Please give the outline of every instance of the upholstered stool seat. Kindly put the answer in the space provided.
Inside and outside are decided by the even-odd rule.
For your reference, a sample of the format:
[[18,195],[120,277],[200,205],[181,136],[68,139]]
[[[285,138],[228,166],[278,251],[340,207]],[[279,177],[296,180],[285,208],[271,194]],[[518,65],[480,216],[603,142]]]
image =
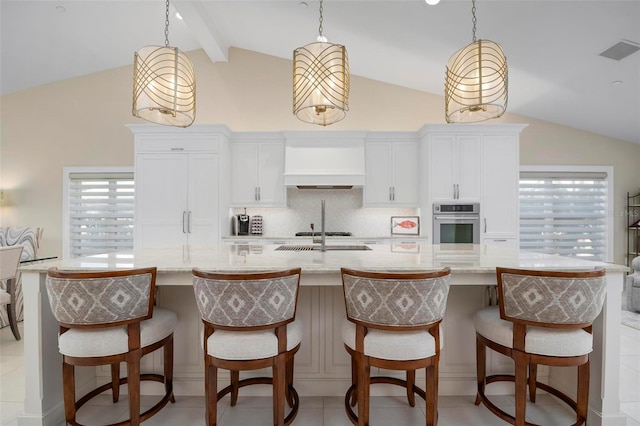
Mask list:
[[[526,421],[526,395],[528,389],[530,401],[535,403],[537,389],[541,389],[557,397],[576,412],[576,421],[572,426],[586,425],[589,395],[589,356],[593,346],[591,324],[601,311],[605,296],[605,271],[601,269],[582,272],[562,272],[497,268],[498,296],[499,305],[485,308],[475,313],[473,319],[476,332],[477,392],[476,405],[482,403],[493,413],[505,421],[517,426],[534,425]],[[576,366],[578,370],[576,400],[571,398],[556,388],[537,380],[537,365],[559,367]],[[500,381],[515,382],[515,415],[510,414],[493,403],[485,391],[487,385]],[[515,366],[515,374],[486,375],[486,347],[513,359]]]
[[[273,402],[273,425],[278,426],[290,425],[296,417],[299,407],[299,397],[293,385],[294,355],[299,350],[303,334],[302,323],[295,318],[301,268],[282,271],[253,273],[218,273],[193,270],[193,285],[196,301],[204,326],[202,342],[204,347],[206,416],[206,425],[213,426],[217,425],[217,401],[226,395],[231,394],[230,406],[236,406],[239,388],[257,384],[268,384],[272,386]],[[264,369],[271,368],[273,377],[252,377],[240,380],[240,371]],[[230,370],[230,385],[217,391],[218,368]],[[291,409],[285,417],[285,399]]]
[[[113,424],[137,426],[159,412],[169,401],[174,402],[173,391],[173,332],[178,320],[176,314],[166,309],[154,308],[156,268],[98,272],[84,272],[62,271],[52,268],[47,273],[46,287],[53,315],[60,324],[60,333],[58,337],[59,351],[62,355],[63,388],[66,423],[73,425],[81,425],[76,420],[77,410],[94,397],[111,389],[113,403],[118,402],[120,385],[127,384],[129,404],[129,419]],[[111,381],[90,391],[77,400],[75,393],[75,366],[94,366],[111,365]],[[140,381],[156,381],[164,384],[164,394],[156,404],[140,413]],[[163,374],[141,373],[141,357],[163,348],[164,361]],[[124,361],[127,365],[127,376],[120,379],[120,365]],[[93,419],[89,424],[96,424],[100,420]]]
[[[400,331],[373,329],[369,329],[364,339],[364,354],[368,356],[384,359],[393,360],[412,360],[430,357],[436,355],[435,344],[436,346],[435,338],[429,332],[424,330],[414,331]],[[342,340],[344,344],[353,350],[356,350],[356,325],[346,318],[342,320],[341,332]],[[440,349],[444,348],[443,330],[441,324],[439,328],[440,342]]]
[[[441,322],[444,316],[449,288],[450,272],[448,268],[436,271],[380,272],[363,271],[341,268],[347,318],[342,322],[341,333],[345,348],[351,357],[352,371],[352,384],[345,396],[345,410],[351,422],[360,426],[369,425],[369,397],[371,384],[390,384],[405,387],[410,407],[415,405],[415,393],[426,400],[426,425],[433,426],[437,424],[438,367],[440,351],[443,346]],[[384,376],[371,376],[371,367],[405,371],[406,379]],[[426,385],[424,390],[415,384],[415,371],[425,367],[426,375]],[[357,402],[358,408],[357,416],[352,408]]]

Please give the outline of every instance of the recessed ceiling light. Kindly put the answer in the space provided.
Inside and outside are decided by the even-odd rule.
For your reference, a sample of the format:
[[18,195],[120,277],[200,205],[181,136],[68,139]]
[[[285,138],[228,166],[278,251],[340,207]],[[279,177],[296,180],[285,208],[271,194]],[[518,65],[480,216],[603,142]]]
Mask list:
[[302,8],[306,8],[308,7],[308,3],[304,1],[301,1],[299,5]]
[[176,12],[175,15],[176,18],[180,20],[184,20],[183,19],[180,13],[178,12]]
[[441,1],[439,0],[425,0],[426,4],[431,5],[436,5]]
[[623,83],[623,81],[619,80],[615,80],[614,82],[613,80],[611,84],[615,86],[622,85]]
[[56,11],[60,13],[64,13],[66,12],[66,8],[63,6],[60,5],[56,6]]

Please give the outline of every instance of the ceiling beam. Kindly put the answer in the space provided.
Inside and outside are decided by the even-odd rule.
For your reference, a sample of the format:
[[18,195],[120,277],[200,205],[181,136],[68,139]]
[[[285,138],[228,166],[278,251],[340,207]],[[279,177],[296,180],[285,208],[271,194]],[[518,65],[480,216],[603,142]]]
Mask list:
[[210,2],[206,5],[200,0],[194,1],[174,1],[172,3],[176,10],[182,17],[185,23],[208,56],[212,62],[228,62],[228,56],[229,46],[227,41],[223,34],[219,31],[220,26],[215,23],[220,20],[221,14],[216,11],[215,2]]

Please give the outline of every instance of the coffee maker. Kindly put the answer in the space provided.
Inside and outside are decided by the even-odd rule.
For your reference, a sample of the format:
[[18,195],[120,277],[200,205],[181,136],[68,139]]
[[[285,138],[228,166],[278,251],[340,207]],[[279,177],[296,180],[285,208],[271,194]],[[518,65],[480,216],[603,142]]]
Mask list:
[[250,227],[250,216],[246,212],[246,208],[244,214],[238,214],[233,217],[233,231],[234,235],[249,235]]

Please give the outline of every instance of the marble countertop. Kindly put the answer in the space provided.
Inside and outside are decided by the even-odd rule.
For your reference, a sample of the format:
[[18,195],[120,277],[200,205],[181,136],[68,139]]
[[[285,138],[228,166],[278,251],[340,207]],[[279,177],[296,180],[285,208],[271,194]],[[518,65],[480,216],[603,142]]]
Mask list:
[[44,272],[50,267],[74,270],[124,269],[156,266],[159,272],[189,272],[193,268],[231,272],[258,271],[301,267],[304,273],[318,273],[337,272],[342,267],[375,270],[400,270],[450,267],[454,273],[484,273],[493,272],[497,266],[515,268],[569,270],[587,269],[601,266],[612,272],[625,272],[629,270],[626,266],[523,251],[499,246],[458,244],[454,245],[439,245],[413,243],[373,244],[368,251],[304,251],[300,252],[276,251],[277,245],[226,245],[199,247],[193,246],[165,247],[112,253],[65,260],[38,262],[21,266],[19,270]]

